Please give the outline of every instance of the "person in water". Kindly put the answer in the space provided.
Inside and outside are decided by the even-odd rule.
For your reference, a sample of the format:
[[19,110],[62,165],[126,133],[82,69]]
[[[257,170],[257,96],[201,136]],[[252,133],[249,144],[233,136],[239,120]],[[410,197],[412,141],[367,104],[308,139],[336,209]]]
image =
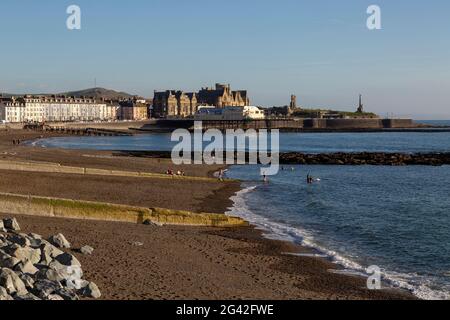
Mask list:
[[267,184],[269,181],[267,176],[265,172],[263,174],[263,182]]

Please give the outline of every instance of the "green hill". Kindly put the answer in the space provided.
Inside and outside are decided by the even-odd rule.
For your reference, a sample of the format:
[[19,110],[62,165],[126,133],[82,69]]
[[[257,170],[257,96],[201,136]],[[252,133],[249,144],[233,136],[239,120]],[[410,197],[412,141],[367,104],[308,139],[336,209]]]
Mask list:
[[73,96],[78,97],[84,96],[85,97],[94,97],[98,99],[100,98],[109,99],[126,99],[134,97],[135,96],[124,92],[120,92],[113,90],[102,88],[91,88],[89,89],[61,93],[61,95]]
[[[131,98],[136,96],[124,92],[120,92],[113,90],[102,88],[90,88],[82,90],[59,93],[55,95],[62,95],[80,97],[84,96],[85,97],[93,97],[97,99],[103,98],[106,99],[114,99],[112,100],[121,99],[126,99]],[[3,97],[15,97],[22,96],[25,94],[14,94],[2,93]],[[49,96],[54,94],[52,93],[43,93],[39,94],[34,94],[40,96]]]

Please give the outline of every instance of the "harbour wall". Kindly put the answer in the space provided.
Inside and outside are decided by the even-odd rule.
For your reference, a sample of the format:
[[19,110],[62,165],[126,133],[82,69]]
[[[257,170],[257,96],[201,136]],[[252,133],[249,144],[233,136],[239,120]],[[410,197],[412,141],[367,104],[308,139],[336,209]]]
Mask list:
[[[412,119],[382,119],[363,118],[359,119],[277,119],[255,120],[246,120],[238,121],[234,120],[210,121],[202,121],[203,129],[217,129],[221,130],[234,129],[254,129],[258,130],[263,129],[309,130],[364,130],[371,129],[375,130],[388,129],[407,129],[417,127]],[[155,125],[159,127],[194,129],[194,120],[157,120],[154,124],[144,126],[142,129],[150,128]]]

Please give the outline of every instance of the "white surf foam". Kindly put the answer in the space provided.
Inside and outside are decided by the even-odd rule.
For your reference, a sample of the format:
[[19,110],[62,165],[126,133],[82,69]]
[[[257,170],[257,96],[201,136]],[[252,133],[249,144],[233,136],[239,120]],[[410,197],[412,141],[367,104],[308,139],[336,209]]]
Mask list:
[[[269,239],[293,242],[316,250],[320,252],[319,256],[328,258],[338,265],[344,267],[344,270],[332,270],[335,272],[363,276],[368,276],[366,272],[366,268],[358,263],[347,258],[337,252],[324,247],[318,244],[310,232],[297,227],[293,227],[273,221],[267,218],[257,215],[249,209],[246,203],[245,198],[247,194],[255,191],[259,187],[255,185],[243,189],[230,199],[234,202],[234,206],[228,210],[227,214],[241,217],[263,231],[265,237]],[[430,289],[431,281],[416,274],[408,274],[389,271],[381,269],[383,280],[391,286],[408,290],[420,299],[429,300],[450,300],[450,292],[441,290]]]

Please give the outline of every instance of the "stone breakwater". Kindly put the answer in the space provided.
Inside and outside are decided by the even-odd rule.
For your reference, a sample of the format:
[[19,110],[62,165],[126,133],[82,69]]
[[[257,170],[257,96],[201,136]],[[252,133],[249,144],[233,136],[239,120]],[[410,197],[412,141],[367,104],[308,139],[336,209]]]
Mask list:
[[393,166],[416,165],[427,165],[440,166],[450,164],[450,153],[419,153],[415,154],[395,153],[341,153],[319,154],[285,153],[280,154],[280,164],[287,164],[326,165],[386,165]]
[[[295,152],[290,153],[280,153],[280,165],[295,165],[299,164],[310,165],[387,165],[392,166],[415,165],[429,165],[438,166],[450,164],[450,152],[444,153],[417,153],[413,154],[403,153],[365,152],[359,153],[337,153],[315,154],[310,154]],[[141,157],[148,158],[171,158],[171,153],[163,151],[122,151],[114,153],[117,156]],[[245,156],[247,163],[251,156],[248,152]],[[195,155],[192,152],[191,156],[193,160]],[[224,153],[224,159],[228,159]],[[237,158],[237,154],[235,154],[235,162]]]
[[[20,233],[20,226],[15,218],[0,219],[0,301],[5,300],[78,300],[82,298],[100,299],[101,294],[96,284],[83,279],[83,273],[80,262],[70,252],[71,245],[62,234],[55,235],[46,240],[39,235]],[[94,249],[88,246],[79,249],[80,253],[88,255],[92,253]]]

